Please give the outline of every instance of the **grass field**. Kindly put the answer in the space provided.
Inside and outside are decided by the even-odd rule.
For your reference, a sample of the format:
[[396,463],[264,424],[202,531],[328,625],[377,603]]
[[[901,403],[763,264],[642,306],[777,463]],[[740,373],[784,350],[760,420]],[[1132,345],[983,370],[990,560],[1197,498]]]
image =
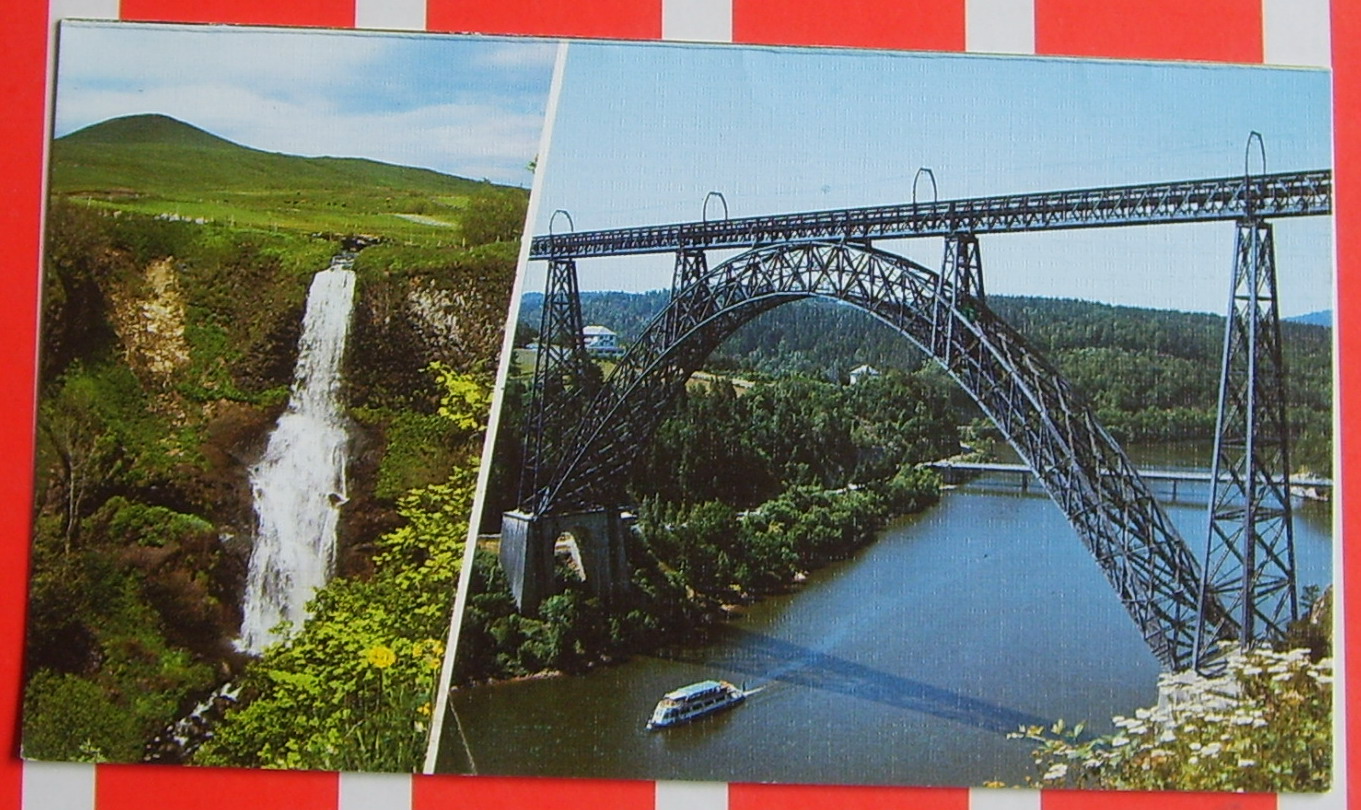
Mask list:
[[236,144],[179,121],[160,115],[140,115],[106,121],[57,139],[52,147],[51,192],[88,206],[220,223],[245,228],[307,232],[376,234],[402,242],[444,246],[461,244],[460,215],[474,197],[504,188],[475,180],[355,158],[302,157],[265,152]]

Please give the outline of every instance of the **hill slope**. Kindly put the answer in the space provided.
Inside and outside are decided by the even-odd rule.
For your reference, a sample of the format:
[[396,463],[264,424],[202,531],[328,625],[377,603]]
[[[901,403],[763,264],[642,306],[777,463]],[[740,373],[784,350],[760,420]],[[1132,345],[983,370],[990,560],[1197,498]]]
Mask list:
[[354,231],[451,239],[462,207],[471,196],[500,188],[465,178],[359,158],[305,157],[269,152],[240,145],[168,116],[149,114],[110,119],[56,139],[52,148],[51,189],[56,194],[88,200],[93,204],[159,214],[303,230]]
[[231,142],[174,118],[152,114],[110,119],[55,140],[53,148],[53,187],[57,190],[132,188],[142,191],[178,191],[196,189],[242,190],[336,188],[354,184],[403,192],[421,191],[446,194],[465,194],[477,190],[478,182],[423,169],[398,166],[365,159],[324,157],[310,158],[263,151]]
[[[1211,440],[1214,434],[1224,319],[1216,315],[1135,308],[1067,299],[991,296],[990,307],[1058,367],[1064,376],[1096,409],[1104,425],[1124,441]],[[792,303],[761,315],[732,334],[706,362],[706,368],[777,377],[792,375],[845,381],[852,367],[865,362],[881,370],[917,371],[925,357],[889,327],[853,307],[816,299]],[[1320,472],[1329,470],[1332,390],[1330,330],[1311,324],[1284,322],[1282,328],[1288,374],[1290,420],[1298,436],[1294,458],[1298,465]],[[644,293],[592,292],[582,293],[583,319],[615,329],[625,343],[632,342],[666,303],[664,291]],[[522,341],[534,336],[544,302],[540,292],[523,295],[520,317]]]

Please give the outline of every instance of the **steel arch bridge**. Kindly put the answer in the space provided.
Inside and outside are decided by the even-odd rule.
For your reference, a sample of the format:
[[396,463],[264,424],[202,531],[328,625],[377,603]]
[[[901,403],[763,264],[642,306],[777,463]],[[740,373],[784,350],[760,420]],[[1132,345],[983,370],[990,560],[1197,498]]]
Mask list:
[[[1040,479],[1107,577],[1154,654],[1170,669],[1200,663],[1213,640],[1278,633],[1296,612],[1288,496],[1261,509],[1256,490],[1284,494],[1270,466],[1284,464],[1284,421],[1266,446],[1280,454],[1264,463],[1249,439],[1247,454],[1225,448],[1243,445],[1243,430],[1225,427],[1225,413],[1283,412],[1282,373],[1261,376],[1276,393],[1257,405],[1254,393],[1264,386],[1252,373],[1245,385],[1229,382],[1229,407],[1221,394],[1220,440],[1216,444],[1216,502],[1242,529],[1212,531],[1203,571],[1124,453],[1054,368],[987,307],[976,233],[1229,219],[1239,221],[1238,265],[1232,299],[1264,300],[1259,291],[1270,286],[1269,306],[1235,304],[1227,327],[1225,377],[1265,355],[1280,369],[1274,266],[1262,208],[1277,216],[1328,213],[1331,181],[1326,172],[1299,174],[996,198],[887,209],[864,209],[535,238],[531,256],[550,262],[533,396],[528,415],[520,507],[503,520],[501,559],[519,604],[531,610],[551,588],[553,541],[564,530],[577,535],[592,586],[605,595],[628,579],[616,507],[627,502],[622,485],[637,450],[651,440],[669,404],[712,351],[741,325],[782,304],[814,296],[842,301],[871,313],[927,353],[973,397]],[[584,354],[575,257],[664,251],[677,255],[671,300],[603,382]],[[872,245],[864,222],[878,223],[873,236],[946,235],[944,267],[940,273]],[[750,248],[710,270],[704,246]],[[1285,534],[1264,535],[1256,521],[1268,519],[1279,529],[1284,509]],[[1258,348],[1257,332],[1277,335]],[[983,211],[965,223],[957,211]],[[890,209],[898,224],[885,226]],[[1065,214],[1064,199],[1078,207]]]

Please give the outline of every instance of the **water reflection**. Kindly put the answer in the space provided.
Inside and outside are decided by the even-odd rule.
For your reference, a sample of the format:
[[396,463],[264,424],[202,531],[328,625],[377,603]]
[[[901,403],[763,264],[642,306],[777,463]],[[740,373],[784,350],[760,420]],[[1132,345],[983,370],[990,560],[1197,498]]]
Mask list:
[[715,628],[712,646],[664,650],[654,653],[655,657],[674,662],[705,666],[746,675],[756,679],[745,684],[749,690],[776,681],[879,703],[894,708],[919,712],[987,731],[1009,733],[1023,726],[1039,725],[1047,727],[1053,721],[933,685],[885,672],[801,645],[730,625]]

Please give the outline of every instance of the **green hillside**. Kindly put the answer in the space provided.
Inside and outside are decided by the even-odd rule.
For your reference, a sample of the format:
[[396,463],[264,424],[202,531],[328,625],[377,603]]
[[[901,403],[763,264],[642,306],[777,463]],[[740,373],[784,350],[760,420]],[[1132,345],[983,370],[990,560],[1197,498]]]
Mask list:
[[263,151],[234,143],[186,123],[161,115],[137,115],[104,121],[55,140],[52,151],[51,184],[52,192],[90,205],[235,224],[239,226],[311,231],[378,233],[405,241],[458,243],[460,212],[475,195],[500,192],[502,187],[427,170],[392,165],[366,159],[326,157],[308,158]]
[[[992,295],[988,305],[1058,367],[1066,379],[1092,404],[1104,426],[1122,441],[1145,442],[1210,439],[1214,436],[1224,319],[1216,315],[1136,308],[1067,299]],[[886,325],[858,309],[828,300],[799,301],[767,312],[735,331],[705,363],[710,371],[736,371],[742,376],[776,378],[800,376],[846,382],[850,369],[865,362],[882,371],[917,372],[925,363],[924,356]],[[1290,419],[1297,436],[1293,456],[1296,467],[1327,475],[1330,469],[1332,410],[1332,336],[1329,327],[1287,321],[1282,324]],[[611,327],[626,344],[635,340],[666,303],[664,292],[645,293],[593,292],[582,293],[583,320]],[[520,313],[521,344],[535,337],[543,304],[542,293],[525,293]],[[960,391],[957,402],[968,407],[968,400]]]

